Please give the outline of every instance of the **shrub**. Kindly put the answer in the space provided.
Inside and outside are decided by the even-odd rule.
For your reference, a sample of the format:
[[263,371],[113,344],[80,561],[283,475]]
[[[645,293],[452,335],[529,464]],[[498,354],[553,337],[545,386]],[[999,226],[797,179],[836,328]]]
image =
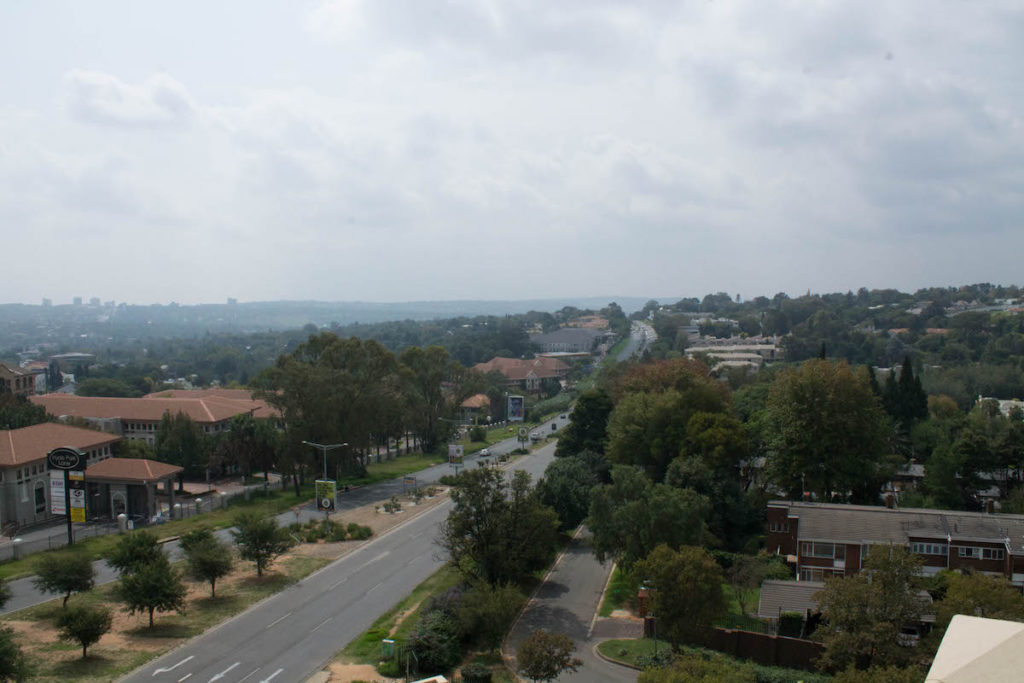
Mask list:
[[463,683],[491,683],[492,679],[492,671],[486,666],[479,663],[472,663],[460,669]]
[[475,426],[470,429],[469,433],[469,437],[470,441],[477,442],[482,442],[486,440],[486,429],[481,426]]
[[450,617],[440,610],[425,614],[409,637],[409,645],[417,656],[419,672],[423,674],[442,673],[448,671],[458,664],[461,658],[461,650],[455,627]]
[[395,513],[401,510],[402,508],[401,504],[398,500],[396,496],[392,496],[389,500],[384,503],[383,507],[386,513]]
[[348,524],[347,531],[348,536],[353,540],[364,540],[372,536],[372,529],[366,526],[359,525],[353,522]]

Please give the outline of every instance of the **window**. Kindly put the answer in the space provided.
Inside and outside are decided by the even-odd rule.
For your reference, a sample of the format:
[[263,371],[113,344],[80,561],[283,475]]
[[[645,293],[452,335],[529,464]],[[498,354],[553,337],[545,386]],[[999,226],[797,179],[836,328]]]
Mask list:
[[976,559],[980,558],[980,548],[968,547],[958,547],[958,556],[961,558],[967,558]]
[[825,580],[826,578],[834,576],[841,576],[844,572],[829,569],[815,568],[800,568],[799,581],[815,581],[820,582]]
[[46,501],[45,486],[42,481],[38,481],[35,486],[34,490],[35,508],[36,514],[40,514],[46,511]]
[[773,522],[769,526],[770,532],[781,533],[789,533],[789,527],[788,522],[779,523]]
[[845,560],[845,545],[829,543],[817,543],[805,542],[801,544],[801,551],[803,555],[809,557]]
[[944,544],[912,543],[911,548],[912,553],[927,555],[947,555],[947,546]]
[[982,548],[982,559],[1003,560],[1005,556],[1004,550],[997,548]]

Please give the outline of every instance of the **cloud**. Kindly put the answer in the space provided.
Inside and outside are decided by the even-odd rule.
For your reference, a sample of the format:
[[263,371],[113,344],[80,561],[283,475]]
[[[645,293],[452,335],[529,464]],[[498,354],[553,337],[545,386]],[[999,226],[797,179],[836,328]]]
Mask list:
[[166,73],[155,74],[139,85],[128,84],[107,73],[74,69],[64,76],[67,105],[73,116],[80,121],[91,124],[149,128],[154,127],[173,127],[186,125],[197,112],[186,87]]

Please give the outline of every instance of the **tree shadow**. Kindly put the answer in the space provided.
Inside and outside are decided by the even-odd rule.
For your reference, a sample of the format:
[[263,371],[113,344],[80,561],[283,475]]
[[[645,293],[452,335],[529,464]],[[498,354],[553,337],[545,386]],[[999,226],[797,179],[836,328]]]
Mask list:
[[85,658],[78,657],[73,659],[61,661],[53,665],[51,672],[58,676],[64,676],[77,679],[88,677],[94,677],[98,679],[108,678],[110,674],[110,669],[117,664],[116,660],[100,655],[90,654]]
[[[131,629],[125,631],[125,633],[133,636],[149,638],[188,638],[195,635],[194,628],[188,624],[169,621],[164,622],[156,621],[152,627],[147,626],[142,626]],[[159,619],[158,615],[155,619]]]

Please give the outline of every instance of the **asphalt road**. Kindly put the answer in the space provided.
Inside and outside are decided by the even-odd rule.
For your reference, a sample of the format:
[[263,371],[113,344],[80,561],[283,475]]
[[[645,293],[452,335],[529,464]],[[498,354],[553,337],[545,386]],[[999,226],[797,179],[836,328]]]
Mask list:
[[[348,510],[389,499],[392,495],[401,495],[405,488],[402,477],[369,486],[355,488],[338,494],[337,511]],[[11,599],[0,608],[0,615],[16,611],[51,600],[57,596],[38,591],[32,584],[33,577],[26,577],[8,582],[12,594]],[[480,459],[493,461],[494,456],[509,452],[520,446],[514,437],[490,446],[491,457],[467,456],[464,460],[465,466],[474,466]],[[451,465],[443,464],[415,473],[418,486],[436,484],[442,475],[453,473]],[[95,584],[100,585],[117,579],[119,574],[102,560],[94,562]],[[299,510],[298,520],[304,521],[322,516],[311,502]],[[560,416],[532,430],[552,434],[552,423],[560,430],[568,423],[568,419],[563,420]],[[173,561],[182,557],[177,542],[171,542],[164,545],[164,550]],[[285,512],[277,516],[279,524],[286,525],[297,520],[294,512]],[[220,530],[217,534],[226,540],[230,540],[229,530]]]
[[[443,564],[436,541],[437,525],[444,519],[452,503],[446,502],[338,560],[300,582],[121,679],[133,682],[243,683],[303,681],[326,664],[332,656]],[[524,469],[537,479],[554,456],[554,444],[549,444],[517,462],[512,469]],[[422,474],[425,483],[431,477],[429,470]]]
[[589,532],[576,536],[560,558],[515,625],[505,644],[507,652],[514,653],[519,643],[536,629],[566,633],[577,644],[575,655],[583,661],[583,665],[577,672],[560,676],[557,680],[584,683],[623,683],[637,681],[639,671],[613,664],[601,659],[593,650],[598,641],[610,638],[638,637],[638,627],[613,620],[596,618],[603,590],[612,569],[611,563],[602,566],[592,554],[589,545]]

